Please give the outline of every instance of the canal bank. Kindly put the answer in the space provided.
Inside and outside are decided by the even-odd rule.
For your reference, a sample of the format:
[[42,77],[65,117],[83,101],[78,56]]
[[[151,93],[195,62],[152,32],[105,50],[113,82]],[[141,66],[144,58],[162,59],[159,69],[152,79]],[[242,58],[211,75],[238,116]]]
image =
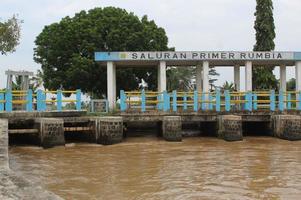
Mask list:
[[4,200],[12,199],[10,200],[19,199],[29,199],[33,200],[35,199],[39,200],[41,199],[54,200],[58,200],[62,198],[52,193],[45,190],[41,187],[28,179],[17,173],[16,173],[9,168],[8,145],[8,120],[4,119],[0,119],[0,199],[6,199]]

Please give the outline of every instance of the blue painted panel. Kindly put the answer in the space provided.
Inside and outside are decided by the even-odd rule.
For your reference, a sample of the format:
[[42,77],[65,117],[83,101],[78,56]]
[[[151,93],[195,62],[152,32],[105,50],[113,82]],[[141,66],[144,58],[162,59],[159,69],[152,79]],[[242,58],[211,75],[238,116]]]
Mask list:
[[43,112],[43,94],[42,90],[38,90],[37,93],[37,111],[41,112],[42,110]]
[[76,110],[79,111],[81,110],[81,90],[79,89],[77,90],[76,91]]
[[216,111],[219,112],[220,112],[220,99],[221,97],[220,90],[216,90]]
[[120,110],[122,111],[126,111],[127,108],[126,99],[127,98],[124,90],[120,90]]
[[170,98],[169,94],[165,91],[163,93],[164,104],[163,107],[163,111],[165,112],[169,110],[170,108]]
[[298,110],[301,110],[301,92],[299,92],[297,96],[298,96],[298,102],[299,100],[298,105]]
[[33,94],[32,90],[29,90],[27,91],[26,102],[27,100],[26,105],[26,111],[30,112],[33,111],[33,105],[32,107],[33,103]]
[[279,102],[278,106],[280,111],[283,111],[284,109],[284,95],[283,91],[279,91]]
[[209,106],[209,110],[213,110],[213,102],[212,104],[213,99],[212,94],[209,94],[209,102],[210,100]]
[[230,94],[228,90],[227,89],[224,93],[225,97],[225,109],[227,112],[231,110],[231,101],[230,103],[231,98]]
[[270,92],[270,109],[271,111],[275,111],[276,107],[275,98],[275,92],[276,91],[272,90]]
[[173,111],[176,112],[177,110],[177,93],[175,89],[173,92]]
[[146,111],[146,99],[145,92],[146,91],[142,90],[141,95],[141,111],[144,112]]
[[193,97],[194,103],[194,111],[197,112],[198,110],[198,92],[196,91],[194,91],[194,99]]
[[[4,107],[5,103],[4,102],[0,102],[0,112],[3,111],[4,111]],[[5,101],[5,97],[4,93],[0,93],[0,101]]]
[[246,95],[246,99],[247,101],[246,106],[246,110],[251,111],[252,111],[253,107],[252,109],[253,105],[252,107],[253,104],[252,99],[252,92],[247,92]]
[[291,98],[291,94],[289,93],[288,92],[287,99],[287,110],[291,110],[292,106]]
[[95,52],[95,61],[116,61],[121,60],[123,59],[119,56],[122,55],[118,52]]
[[12,92],[9,90],[7,90],[5,96],[6,103],[5,104],[5,110],[8,112],[12,112],[12,99],[13,101],[12,96]]
[[57,92],[57,109],[58,111],[62,111],[62,92],[63,91],[59,90]]
[[206,102],[205,104],[206,98],[206,94],[203,92],[202,91],[201,98],[202,101],[201,106],[203,111],[206,110]]
[[163,94],[161,94],[159,93],[157,98],[158,102],[158,105],[157,103],[158,110],[163,110],[164,103],[163,102],[164,98],[163,100]]

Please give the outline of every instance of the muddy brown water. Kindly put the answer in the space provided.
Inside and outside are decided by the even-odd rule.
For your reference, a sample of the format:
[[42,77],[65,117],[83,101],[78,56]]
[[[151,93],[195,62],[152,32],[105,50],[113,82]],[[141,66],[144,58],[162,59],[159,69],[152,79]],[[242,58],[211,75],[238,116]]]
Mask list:
[[121,144],[106,146],[90,144],[69,144],[65,147],[58,147],[45,150],[37,147],[10,147],[10,165],[12,169],[28,178],[32,179],[49,190],[66,199],[154,199],[171,200],[195,199],[301,199],[301,141],[291,142],[270,137],[245,137],[244,141],[231,143],[215,138],[186,138],[180,143],[165,142],[162,138],[149,137],[128,138]]

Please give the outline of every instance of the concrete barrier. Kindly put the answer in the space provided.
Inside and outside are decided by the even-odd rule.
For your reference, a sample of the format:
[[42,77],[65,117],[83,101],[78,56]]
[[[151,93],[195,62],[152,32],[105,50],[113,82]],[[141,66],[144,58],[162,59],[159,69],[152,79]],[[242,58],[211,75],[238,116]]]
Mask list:
[[233,115],[222,115],[218,116],[218,135],[221,139],[222,138],[227,141],[238,141],[243,140],[242,129],[242,118],[241,116]]
[[8,156],[8,120],[4,119],[0,119],[0,169],[8,169],[9,167],[8,161],[9,163]]
[[35,128],[39,130],[39,135],[41,146],[45,148],[48,148],[56,146],[65,145],[64,128],[64,120],[59,118],[37,118],[39,119],[35,119]]
[[164,116],[163,119],[162,126],[162,130],[163,138],[168,141],[182,141],[182,124],[181,117],[179,116]]
[[123,121],[122,117],[99,117],[101,118],[94,119],[96,123],[96,139],[97,143],[105,145],[110,145],[122,142],[123,138]]
[[276,137],[283,139],[294,141],[295,140],[301,140],[301,116],[297,115],[275,115],[271,117],[273,118],[272,119],[273,135]]

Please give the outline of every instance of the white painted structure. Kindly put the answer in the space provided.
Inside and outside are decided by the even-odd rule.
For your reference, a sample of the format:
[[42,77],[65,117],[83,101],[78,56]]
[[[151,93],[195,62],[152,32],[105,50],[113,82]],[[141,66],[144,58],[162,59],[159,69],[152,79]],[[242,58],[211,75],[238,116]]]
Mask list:
[[229,66],[234,67],[234,80],[235,86],[238,91],[242,89],[240,86],[240,67],[245,66],[245,91],[252,91],[252,68],[258,66],[280,66],[280,89],[286,92],[286,66],[296,66],[296,90],[301,92],[301,52],[241,52],[225,51],[219,52],[195,51],[183,52],[95,52],[95,60],[101,63],[101,65],[107,65],[107,96],[110,110],[114,108],[116,103],[116,67],[141,67],[150,66],[157,67],[158,71],[158,91],[162,92],[166,90],[166,66],[196,66],[196,84],[198,92],[209,92],[209,70],[210,66],[214,67],[223,66]]

